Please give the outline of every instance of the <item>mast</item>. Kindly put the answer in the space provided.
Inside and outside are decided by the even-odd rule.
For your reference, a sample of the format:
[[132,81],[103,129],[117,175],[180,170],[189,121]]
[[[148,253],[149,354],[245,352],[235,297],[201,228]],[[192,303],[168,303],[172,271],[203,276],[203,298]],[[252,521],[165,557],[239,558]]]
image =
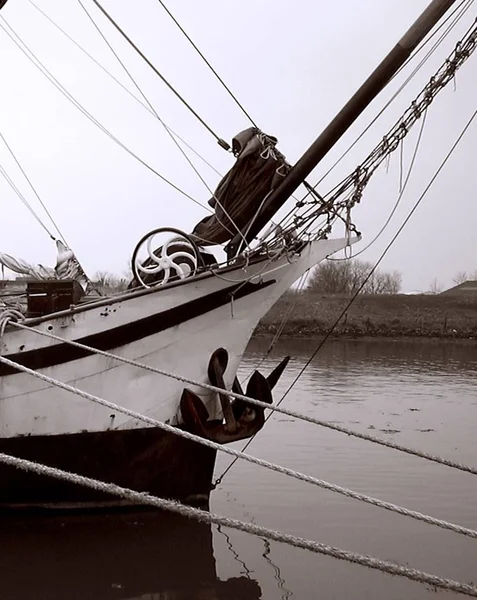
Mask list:
[[[380,93],[422,40],[455,2],[457,0],[433,0],[426,9],[374,71],[298,161],[282,182],[270,195],[263,207],[245,236],[248,242],[255,238],[261,230],[348,129],[375,97]],[[236,234],[227,247],[227,252],[230,258],[235,255],[241,244],[242,236]]]

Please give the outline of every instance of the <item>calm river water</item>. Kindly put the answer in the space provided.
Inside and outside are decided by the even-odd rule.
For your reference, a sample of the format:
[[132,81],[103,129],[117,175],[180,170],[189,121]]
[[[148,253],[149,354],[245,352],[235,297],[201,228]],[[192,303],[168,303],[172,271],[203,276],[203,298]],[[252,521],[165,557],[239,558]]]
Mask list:
[[[233,531],[200,525],[169,516],[145,514],[0,522],[0,600],[119,599],[177,600],[330,599],[435,599],[435,589],[358,566]],[[322,349],[282,405],[310,415],[472,465],[477,466],[477,345],[433,342],[332,341]],[[377,557],[466,582],[477,582],[477,540],[467,538],[238,461],[212,494],[211,507],[213,511],[353,551]],[[249,453],[352,489],[471,528],[477,528],[477,477],[278,414],[273,416],[248,449]],[[310,342],[284,340],[259,368],[266,374],[286,353],[294,357],[274,394],[278,399],[314,349]],[[261,361],[268,342],[254,341],[241,367],[242,379]],[[217,461],[216,477],[222,473],[230,459],[222,454]],[[439,592],[441,598],[458,598],[455,593]]]

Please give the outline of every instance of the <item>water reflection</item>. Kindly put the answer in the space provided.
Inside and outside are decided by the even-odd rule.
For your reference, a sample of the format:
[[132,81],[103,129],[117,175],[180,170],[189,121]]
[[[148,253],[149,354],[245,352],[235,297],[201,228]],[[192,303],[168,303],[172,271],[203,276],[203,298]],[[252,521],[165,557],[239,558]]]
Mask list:
[[[333,340],[326,344],[298,380],[282,406],[377,437],[475,466],[477,453],[477,403],[476,399],[477,343]],[[251,514],[256,522],[272,528],[467,582],[475,579],[477,555],[475,541],[343,497],[237,461],[212,496],[212,510],[247,521]],[[251,454],[351,489],[472,528],[477,524],[477,479],[471,475],[275,413],[248,449]],[[356,600],[428,600],[436,594],[426,587],[328,559],[271,544],[272,557],[280,575],[263,560],[263,542],[250,538],[240,542],[234,531],[231,538],[260,578],[264,599],[286,598],[286,590],[291,590],[296,598],[352,598]],[[275,401],[279,400],[313,353],[319,340],[288,340],[282,339],[259,367],[266,375],[282,357],[289,354],[292,359],[274,393]],[[246,377],[262,359],[269,342],[265,340],[253,340],[240,367],[240,378]],[[225,471],[230,459],[219,455],[216,471],[219,476]]]
[[[475,371],[477,367],[477,343],[473,340],[455,342],[446,340],[428,340],[384,339],[357,340],[349,339],[331,339],[320,350],[310,366],[311,370],[324,366],[331,366],[335,369],[355,368],[359,364],[394,370],[401,368],[419,371],[427,367],[434,371]],[[281,339],[269,354],[276,362],[278,356],[289,354],[300,362],[312,354],[321,339]],[[269,350],[270,340],[263,338],[252,339],[247,351],[246,359],[261,361]],[[269,362],[267,357],[264,362]]]
[[281,593],[281,600],[287,600],[293,596],[293,592],[291,590],[287,589],[285,579],[283,579],[280,568],[274,563],[270,557],[271,551],[271,546],[269,540],[263,539],[264,546],[264,550],[262,555],[265,560],[270,564],[273,569],[274,573],[274,578]]
[[[161,513],[132,514],[12,521],[0,520],[0,600],[238,600],[307,598],[369,600],[434,600],[436,592],[421,585],[226,529],[218,529]],[[287,397],[283,406],[357,430],[474,466],[477,454],[476,344],[440,342],[334,341],[327,343]],[[475,540],[369,506],[238,460],[211,497],[213,512],[410,566],[466,582],[475,581],[477,554]],[[477,523],[477,477],[275,413],[251,445],[249,453],[307,474],[474,529]],[[267,374],[286,353],[293,357],[274,393],[277,402],[312,353],[318,340],[282,340],[260,367]],[[262,360],[269,341],[254,340],[240,368],[242,379]],[[231,457],[219,455],[215,477],[222,475]]]
[[252,600],[261,598],[260,585],[247,574],[222,580],[217,575],[212,542],[211,526],[166,513],[145,511],[131,514],[48,517],[0,518],[0,531],[3,550],[0,557],[0,599],[5,600],[62,599],[77,600]]

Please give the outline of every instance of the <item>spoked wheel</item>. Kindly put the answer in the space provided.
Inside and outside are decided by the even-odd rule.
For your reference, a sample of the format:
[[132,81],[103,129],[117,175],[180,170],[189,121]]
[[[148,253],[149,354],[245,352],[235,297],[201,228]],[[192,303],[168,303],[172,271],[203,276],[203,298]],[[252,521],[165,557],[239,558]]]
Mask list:
[[178,229],[168,228],[158,228],[145,235],[138,243],[133,253],[132,260],[132,270],[136,281],[145,288],[153,287],[189,277],[195,273],[199,267],[204,265],[197,245],[188,235]]

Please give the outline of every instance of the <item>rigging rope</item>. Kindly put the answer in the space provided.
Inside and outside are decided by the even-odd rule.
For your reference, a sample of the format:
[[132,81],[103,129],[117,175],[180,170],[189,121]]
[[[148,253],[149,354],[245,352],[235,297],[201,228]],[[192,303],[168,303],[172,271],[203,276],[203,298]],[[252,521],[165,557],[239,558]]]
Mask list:
[[318,345],[317,347],[283,395],[282,399],[288,394],[310,364],[348,310],[386,255],[422,201],[455,150],[477,115],[477,109],[472,115],[433,176],[430,181],[397,231],[390,241],[373,267],[367,275],[358,289],[347,304],[338,317],[335,322]]
[[[78,2],[99,34],[132,82],[150,108],[153,113],[164,128],[172,140],[200,180],[215,200],[217,204],[235,228],[238,234],[246,241],[243,234],[215,194],[201,174],[187,155],[165,123],[161,118],[137,82],[112,46],[109,42],[84,5],[82,0],[78,0]],[[236,233],[231,231],[226,224],[221,223],[222,227],[232,236]]]
[[112,494],[133,503],[152,506],[170,511],[206,523],[211,523],[245,532],[253,535],[354,563],[394,575],[405,577],[414,581],[463,594],[473,597],[477,597],[477,587],[472,584],[466,584],[450,579],[437,576],[409,567],[400,565],[342,549],[260,526],[253,523],[248,523],[182,504],[176,501],[164,499],[109,483],[104,482],[6,454],[0,452],[0,462],[7,465],[29,472],[51,477],[86,487],[108,494]]
[[456,6],[453,11],[448,14],[446,18],[442,20],[439,25],[426,39],[422,41],[420,45],[398,70],[393,76],[391,80],[395,78],[428,44],[446,24],[463,6],[468,1],[468,6],[464,9],[457,20],[452,23],[455,24],[459,19],[466,11],[475,0],[462,0],[461,3]]
[[258,127],[250,115],[232,92],[207,59],[190,37],[174,16],[169,10],[162,0],[158,0],[158,1],[169,16],[180,30],[215,76],[238,106],[254,127],[258,128]]
[[[427,109],[422,119],[421,126],[416,144],[407,175],[403,183],[400,187],[398,197],[389,215],[384,224],[372,240],[363,248],[358,252],[349,257],[339,258],[328,258],[329,261],[336,262],[347,261],[351,259],[356,258],[362,254],[372,246],[379,238],[386,229],[400,204],[407,187],[419,149],[427,116]],[[401,140],[401,148],[403,143]]]
[[272,351],[280,337],[284,329],[294,310],[300,294],[304,288],[310,269],[308,269],[300,278],[297,286],[293,292],[293,299],[278,327],[270,343],[264,356],[260,361],[245,379],[246,382],[252,375],[254,371],[259,369],[263,363],[268,357]]
[[[152,110],[134,94],[118,79],[84,48],[71,36],[62,28],[43,10],[32,0],[27,1],[69,40],[92,61],[106,74],[138,103],[152,115],[157,119],[155,112]],[[168,125],[166,125],[169,131],[183,144],[190,150],[220,177],[224,176],[196,150]]]
[[102,39],[136,88],[145,101],[149,108],[153,114],[163,127],[179,150],[197,175],[210,192],[210,189],[205,181],[197,169],[178,142],[166,124],[161,118],[156,110],[133,76],[115,50],[82,2],[82,0],[77,1],[90,21]]
[[[368,434],[355,431],[331,422],[320,420],[289,409],[281,408],[232,391],[222,389],[212,385],[185,377],[136,361],[57,336],[49,332],[42,331],[20,323],[11,321],[11,326],[33,332],[38,334],[106,357],[129,365],[147,370],[191,385],[198,386],[213,392],[225,394],[233,398],[240,399],[263,408],[290,416],[300,420],[325,427],[345,434],[354,437],[368,441],[434,462],[466,472],[477,475],[477,468],[469,466],[434,455],[407,447],[393,442],[375,437]],[[36,377],[41,375],[29,369],[29,373]],[[8,359],[0,356],[0,362]],[[20,365],[22,369],[27,368]]]
[[[299,372],[275,406],[276,410],[292,389],[332,334],[341,320],[347,312],[367,283],[401,232],[445,165],[476,116],[477,110],[472,116],[450,150],[409,214],[395,235],[385,249],[378,260],[363,281],[320,342]],[[234,465],[237,459],[234,459],[216,481],[216,485],[220,484],[225,476]],[[243,447],[241,451],[245,451],[252,442],[255,436],[252,436]],[[427,112],[424,116],[418,140],[418,145],[422,134]],[[411,172],[412,163],[404,185],[404,187],[407,183]],[[417,145],[415,151],[413,159],[413,163],[417,153]],[[273,413],[272,411],[267,417],[265,422],[270,418]]]
[[[54,219],[42,200],[39,194],[23,168],[10,145],[8,143],[4,135],[0,131],[0,137],[16,163],[24,177],[40,203],[53,225],[57,231],[60,237],[66,245],[68,245],[64,237]],[[51,238],[52,237],[50,232],[49,234]]]
[[56,240],[55,236],[52,233],[36,213],[27,200],[20,191],[9,176],[3,166],[0,163],[0,172],[12,189],[17,195],[27,209],[37,221],[44,230],[49,236],[52,240]]
[[144,160],[131,150],[104,126],[71,95],[66,89],[52,74],[21,39],[15,31],[7,22],[1,14],[0,20],[10,29],[20,42],[15,39],[1,22],[0,27],[8,36],[12,41],[42,74],[85,116],[104,133],[130,155],[159,178],[184,196],[211,213],[211,209],[200,202],[162,175]]
[[302,473],[241,452],[178,428],[167,424],[106,400],[102,398],[23,366],[0,355],[1,362],[22,372],[95,403],[126,415],[136,420],[141,421],[178,436],[230,455],[239,457],[247,461],[272,471],[286,475],[298,480],[303,481],[348,497],[433,525],[473,538],[477,540],[477,531],[439,519],[354,491]]
[[[408,63],[414,59],[417,55],[432,38],[459,9],[467,2],[467,5],[462,10],[421,61],[373,119],[365,128],[357,138],[325,173],[312,188],[316,189],[324,180],[347,155],[356,145],[377,121],[380,117],[408,85],[453,29],[473,4],[474,0],[463,0],[463,1],[428,39],[404,64],[393,77],[394,78]],[[309,196],[310,192],[308,192],[303,196],[302,201]]]
[[123,37],[139,55],[153,71],[167,86],[186,107],[199,121],[216,139],[219,145],[226,150],[230,150],[230,147],[228,143],[217,135],[212,129],[198,114],[175,89],[165,78],[160,72],[131,39],[109,14],[97,0],[92,0],[93,2],[103,14]]
[[[460,10],[461,11],[432,47],[399,88],[392,96],[374,118],[347,149],[331,166],[312,188],[305,183],[308,190],[296,206],[300,207],[307,203],[305,201],[313,192],[356,145],[376,122],[379,118],[406,87],[442,43],[447,36],[455,27],[476,0],[463,0],[453,11],[407,60],[393,76],[390,81],[392,81],[421,51],[452,17]],[[339,189],[344,193],[345,187],[339,188],[342,184],[351,180],[352,176],[350,176],[343,182],[335,186],[326,196],[330,197],[332,193]],[[287,222],[287,218],[291,215],[291,219],[296,218],[293,209],[286,215],[280,224],[285,227]],[[462,42],[459,42],[456,47],[453,60],[457,60],[457,51]],[[301,217],[302,220],[312,209],[312,206]],[[469,53],[464,57],[464,61],[473,51],[472,45]],[[455,72],[461,65],[463,61],[455,66]],[[333,202],[338,194],[331,198],[332,203]],[[472,28],[472,25],[467,32],[468,34]],[[447,62],[451,61],[450,57]],[[381,231],[377,237],[381,235]],[[467,2],[466,6],[463,5]]]
[[[295,289],[293,302],[291,302],[288,310],[287,311],[264,356],[258,364],[249,374],[244,381],[247,381],[256,369],[257,371],[269,355],[279,338],[294,309],[300,293],[301,293],[306,282],[307,276],[310,270],[309,268],[302,276],[296,289]],[[238,460],[236,456],[216,480],[214,484],[215,487],[221,484],[225,476],[231,469]],[[258,432],[250,437],[240,451],[245,452],[255,438]],[[265,417],[264,426],[273,414],[273,410]],[[274,406],[278,407],[283,399],[283,398]]]
[[[449,82],[454,80],[457,71],[473,53],[477,45],[477,19],[471,24],[464,36],[456,45],[451,54],[397,122],[383,139],[357,168],[347,177],[326,195],[326,203],[331,205],[335,212],[345,210],[349,213],[352,208],[361,200],[365,187],[376,170],[400,145],[402,141],[408,134],[410,129],[422,116],[438,94]],[[314,220],[324,214],[324,199],[316,206],[316,202],[301,215],[295,214],[294,219],[294,227],[305,227],[302,234],[313,225]]]
[[[309,229],[313,223],[313,203],[306,203],[306,199],[313,191],[329,174],[337,165],[351,150],[413,78],[422,67],[467,11],[473,3],[474,0],[464,0],[457,8],[434,33],[429,39],[431,39],[441,28],[464,4],[467,1],[467,4],[414,70],[397,91],[360,135],[337,160],[320,179],[312,189],[308,186],[308,191],[296,206],[300,207],[308,204],[312,204],[302,215],[298,215],[292,211],[285,217],[280,224],[282,227],[286,227],[288,222],[294,224],[289,226],[296,227],[301,222],[306,222]],[[472,33],[467,36],[472,29],[472,25],[466,33],[467,38],[458,43],[452,56],[451,56],[440,70],[445,72],[446,67],[450,68],[454,68],[454,73],[470,55],[473,51],[475,46],[475,40]],[[325,197],[329,199],[327,203],[334,203],[340,195],[344,194],[346,190],[359,180],[360,175],[359,170],[362,167],[358,167],[353,174],[349,176],[342,182],[336,185]],[[387,154],[383,154],[386,158],[399,144],[405,136],[413,123],[406,124],[403,117],[402,129],[399,133],[401,137],[398,136],[393,145],[390,145],[386,148]],[[459,52],[460,46],[465,43],[466,45],[466,50],[463,56]],[[425,91],[432,88],[434,78],[432,78]],[[417,98],[411,108],[415,110],[415,104],[421,99]],[[337,215],[339,210],[343,208],[343,202],[335,212]],[[320,216],[323,212],[323,208],[319,209],[317,216]],[[439,72],[436,76],[441,77],[443,73]],[[429,103],[434,99],[431,94]],[[386,136],[383,141],[388,141]],[[409,59],[410,61],[417,53]],[[372,159],[370,155],[367,160]],[[449,82],[445,82],[443,87]],[[329,228],[326,228],[325,234]],[[371,176],[372,172],[368,175]],[[312,212],[311,216],[308,215]]]

